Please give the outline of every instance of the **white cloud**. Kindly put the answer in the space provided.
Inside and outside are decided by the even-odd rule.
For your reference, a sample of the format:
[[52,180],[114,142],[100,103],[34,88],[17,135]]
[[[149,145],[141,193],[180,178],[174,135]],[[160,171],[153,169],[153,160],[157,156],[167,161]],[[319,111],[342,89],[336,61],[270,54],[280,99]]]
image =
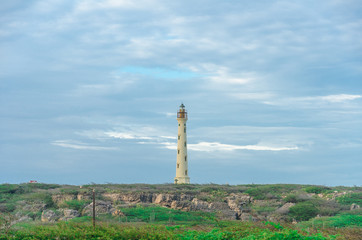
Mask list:
[[236,72],[225,66],[216,65],[214,64],[210,64],[206,63],[199,66],[200,67],[196,67],[194,66],[189,68],[193,71],[202,73],[206,75],[206,79],[210,80],[211,82],[215,84],[238,85],[243,85],[255,80],[255,74],[251,72]]
[[337,94],[335,95],[317,96],[299,97],[274,99],[276,100],[270,99],[269,99],[263,102],[266,104],[275,105],[286,105],[296,107],[296,106],[313,107],[319,107],[324,104],[329,103],[348,103],[348,102],[362,98],[362,95],[342,94]]
[[135,9],[144,8],[147,3],[151,1],[144,0],[142,1],[122,0],[110,0],[100,1],[84,0],[79,2],[76,8],[78,11],[85,12],[102,9],[114,9],[118,8],[129,9]]
[[329,102],[334,103],[345,102],[355,100],[361,98],[362,98],[362,96],[361,95],[343,94],[338,94],[334,95],[318,96],[304,97],[296,98],[292,98],[292,100],[304,102]]
[[120,132],[113,131],[109,132],[104,132],[105,135],[113,138],[124,139],[134,139],[147,140],[151,140],[154,138],[152,137],[147,136],[143,135],[140,135],[136,133],[130,132]]
[[62,147],[67,148],[69,148],[81,150],[115,150],[118,148],[112,147],[104,147],[100,146],[88,145],[84,143],[76,141],[66,140],[58,140],[51,143],[53,145]]
[[263,92],[248,92],[244,93],[235,93],[229,94],[232,96],[238,99],[247,100],[261,100],[270,99],[274,97],[275,95],[271,93]]
[[322,100],[324,100],[330,102],[340,102],[349,101],[357,99],[362,98],[362,96],[360,95],[343,94],[339,94],[337,95],[333,95],[323,96],[319,98]]
[[270,146],[252,145],[236,145],[224,144],[217,142],[199,142],[201,143],[193,144],[188,144],[188,149],[196,151],[212,152],[215,151],[226,151],[241,150],[245,150],[266,151],[275,151],[294,150],[298,150],[299,148],[295,146],[291,147],[274,147]]
[[[223,151],[245,150],[264,151],[283,151],[294,150],[298,150],[300,149],[296,146],[286,147],[275,147],[271,146],[255,145],[236,145],[224,144],[217,142],[200,142],[196,144],[189,144],[188,143],[187,148],[192,151],[208,152]],[[161,142],[157,143],[151,142],[139,142],[139,144],[158,144],[162,146],[164,148],[172,150],[176,150],[177,148],[177,143],[175,142]]]

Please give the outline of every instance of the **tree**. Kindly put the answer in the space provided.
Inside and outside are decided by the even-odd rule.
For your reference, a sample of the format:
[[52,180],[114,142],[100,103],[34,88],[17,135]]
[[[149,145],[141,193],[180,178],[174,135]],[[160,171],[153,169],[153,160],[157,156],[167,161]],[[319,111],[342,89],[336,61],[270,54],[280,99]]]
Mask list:
[[289,213],[289,215],[299,221],[306,221],[314,217],[318,214],[318,209],[313,203],[309,202],[300,202],[290,208]]

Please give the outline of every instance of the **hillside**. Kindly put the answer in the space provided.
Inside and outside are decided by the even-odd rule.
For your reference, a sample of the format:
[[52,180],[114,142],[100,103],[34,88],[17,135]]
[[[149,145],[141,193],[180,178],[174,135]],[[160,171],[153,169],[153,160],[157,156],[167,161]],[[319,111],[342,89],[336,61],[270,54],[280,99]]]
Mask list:
[[25,184],[0,184],[0,213],[12,213],[20,221],[29,221],[34,220],[51,221],[66,220],[77,217],[90,215],[92,188],[96,193],[97,215],[106,214],[117,216],[126,215],[123,209],[138,207],[162,206],[167,208],[189,212],[198,211],[213,213],[221,219],[248,221],[292,221],[296,222],[309,220],[314,217],[332,216],[342,213],[350,213],[359,212],[359,207],[362,203],[362,187],[332,187],[305,185],[274,184],[270,185],[217,185],[213,184],[199,185],[185,185],[163,184],[159,185],[137,184],[110,184],[78,186],[49,184],[29,183]]

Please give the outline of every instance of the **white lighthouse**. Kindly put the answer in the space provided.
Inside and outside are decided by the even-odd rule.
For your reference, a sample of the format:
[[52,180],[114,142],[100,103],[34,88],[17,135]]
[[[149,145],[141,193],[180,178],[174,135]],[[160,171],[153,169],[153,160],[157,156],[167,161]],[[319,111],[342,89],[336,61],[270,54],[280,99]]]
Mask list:
[[189,184],[190,182],[190,178],[188,175],[188,165],[187,148],[186,127],[186,121],[188,120],[187,111],[186,112],[185,107],[182,103],[177,113],[178,129],[177,153],[176,172],[176,176],[174,179],[175,184]]

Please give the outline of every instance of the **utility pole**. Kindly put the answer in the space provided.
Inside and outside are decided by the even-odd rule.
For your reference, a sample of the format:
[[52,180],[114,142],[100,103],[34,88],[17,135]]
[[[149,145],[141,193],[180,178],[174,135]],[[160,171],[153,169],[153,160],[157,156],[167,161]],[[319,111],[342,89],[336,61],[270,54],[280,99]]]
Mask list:
[[93,229],[95,229],[95,190],[94,188],[92,192],[93,202],[93,216],[92,221],[93,225]]

